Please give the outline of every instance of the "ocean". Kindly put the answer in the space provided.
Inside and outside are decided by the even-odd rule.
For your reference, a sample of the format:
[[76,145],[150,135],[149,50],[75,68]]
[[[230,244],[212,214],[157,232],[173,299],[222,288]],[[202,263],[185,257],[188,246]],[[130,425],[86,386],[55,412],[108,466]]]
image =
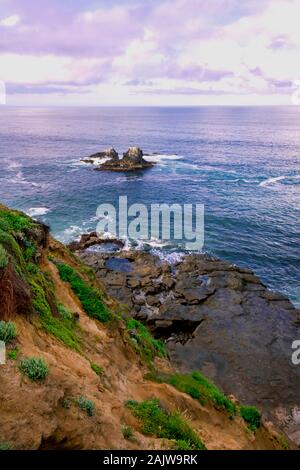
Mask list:
[[[119,108],[26,108],[0,107],[0,201],[11,207],[20,209],[49,225],[54,236],[66,243],[86,232],[97,228],[96,208],[102,203],[117,204],[119,196],[127,195],[129,204],[137,202],[147,204],[156,203],[205,204],[205,238],[204,251],[233,263],[251,268],[271,288],[287,294],[296,306],[300,305],[300,107],[285,107]],[[138,173],[118,173],[98,172],[90,165],[81,163],[80,159],[109,147],[115,147],[120,154],[132,146],[139,146],[157,163],[154,168]],[[184,248],[176,241],[167,245],[153,239],[147,247],[162,256],[177,256]]]

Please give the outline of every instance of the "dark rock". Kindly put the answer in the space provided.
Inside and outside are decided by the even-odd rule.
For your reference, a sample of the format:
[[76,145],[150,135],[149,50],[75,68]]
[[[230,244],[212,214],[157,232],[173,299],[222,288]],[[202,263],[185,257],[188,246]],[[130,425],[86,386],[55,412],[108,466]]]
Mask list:
[[127,161],[133,164],[141,164],[145,161],[143,158],[143,151],[138,147],[130,147],[127,152],[126,151],[123,155],[123,160],[126,161]]
[[100,245],[113,244],[117,246],[115,247],[120,249],[124,247],[124,242],[118,239],[105,239],[98,236],[97,232],[92,232],[89,234],[83,234],[80,239],[79,241],[72,241],[68,246],[68,247],[72,252],[85,250],[86,248],[97,245]]
[[[173,363],[183,371],[200,370],[213,380],[226,393],[236,395],[242,404],[254,404],[263,411],[266,418],[275,421],[292,439],[295,434],[293,430],[300,425],[296,418],[300,405],[299,383],[300,377],[300,366],[294,366],[291,361],[293,340],[300,338],[300,314],[285,296],[268,290],[259,279],[248,269],[240,268],[208,256],[196,254],[185,257],[181,262],[171,266],[151,254],[142,252],[122,252],[109,256],[131,258],[132,272],[120,274],[103,268],[97,274],[109,293],[113,294],[121,302],[127,304],[135,317],[147,324],[154,336],[167,340],[169,354]],[[94,267],[95,260],[102,260],[102,254],[84,253],[84,261]]]
[[115,149],[114,148],[110,148],[105,150],[94,154],[85,159],[80,160],[85,163],[89,163],[93,164],[99,160],[99,159],[108,158],[109,158],[114,161],[118,161],[119,160],[119,156]]
[[143,153],[141,149],[137,147],[130,147],[127,152],[123,154],[123,159],[113,158],[104,163],[99,166],[96,170],[101,171],[134,171],[153,167],[154,165],[153,163],[146,161],[143,157]]

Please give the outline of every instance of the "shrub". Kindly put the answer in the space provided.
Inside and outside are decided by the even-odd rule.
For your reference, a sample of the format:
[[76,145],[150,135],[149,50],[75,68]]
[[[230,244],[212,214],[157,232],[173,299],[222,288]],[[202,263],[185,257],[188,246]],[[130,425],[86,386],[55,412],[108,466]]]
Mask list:
[[122,427],[122,432],[124,439],[131,441],[135,440],[134,439],[134,434],[132,428],[127,426],[123,426],[125,427]]
[[153,360],[155,356],[166,357],[166,351],[165,346],[163,342],[152,337],[152,336],[146,327],[140,322],[132,318],[128,318],[126,321],[126,328],[131,338],[132,345],[143,358],[147,360]]
[[0,269],[5,269],[8,264],[9,260],[7,251],[6,250],[3,246],[4,245],[0,244]]
[[190,450],[204,450],[205,446],[196,433],[192,430],[184,419],[177,413],[164,410],[160,405],[158,400],[152,399],[140,403],[133,401],[129,401],[125,404],[132,412],[135,417],[139,420],[142,426],[142,431],[145,435],[154,436],[166,439],[175,440],[175,444],[181,448],[183,447],[183,442]]
[[240,413],[242,417],[252,431],[254,431],[260,427],[261,425],[261,415],[257,408],[253,406],[241,406],[240,409]]
[[102,295],[99,289],[93,287],[83,280],[77,272],[73,268],[68,265],[59,263],[57,265],[60,276],[63,281],[69,283],[72,289],[79,299],[80,300],[85,311],[90,317],[95,318],[104,323],[108,321],[110,317],[110,314],[102,299]]
[[7,343],[16,338],[17,334],[17,332],[15,324],[12,322],[0,321],[0,340],[4,342],[5,343]]
[[32,380],[35,381],[39,381],[44,380],[47,376],[49,372],[49,369],[47,364],[45,360],[41,358],[37,358],[33,357],[31,358],[26,358],[22,360],[19,367],[21,372],[26,375]]
[[85,397],[81,396],[77,401],[79,408],[86,412],[88,416],[93,416],[95,413],[95,404],[90,400]]
[[103,373],[103,368],[94,363],[90,363],[91,367],[92,370],[99,376],[101,376]]

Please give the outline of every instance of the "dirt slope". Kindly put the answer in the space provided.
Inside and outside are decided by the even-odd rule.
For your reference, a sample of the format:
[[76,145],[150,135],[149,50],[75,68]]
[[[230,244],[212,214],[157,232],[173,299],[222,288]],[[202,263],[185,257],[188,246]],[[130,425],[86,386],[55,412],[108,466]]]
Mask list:
[[[241,417],[230,418],[225,410],[217,409],[211,402],[201,406],[199,401],[167,384],[153,382],[144,378],[149,370],[149,365],[133,347],[121,316],[105,324],[88,316],[68,283],[62,281],[57,268],[57,260],[76,268],[86,283],[94,286],[98,285],[88,270],[59,243],[52,240],[41,249],[40,243],[30,259],[30,266],[19,268],[13,262],[13,254],[6,244],[12,269],[25,283],[38,266],[39,276],[52,285],[51,295],[46,292],[47,304],[63,305],[76,319],[76,333],[80,347],[78,351],[69,347],[47,330],[45,320],[37,310],[36,291],[31,292],[32,307],[28,308],[28,295],[24,307],[26,311],[20,312],[20,305],[11,300],[10,317],[17,327],[18,335],[7,347],[7,352],[17,350],[17,360],[8,357],[6,365],[0,366],[0,444],[6,443],[13,449],[169,449],[175,445],[172,441],[144,435],[141,431],[141,424],[124,404],[126,400],[142,401],[151,398],[158,399],[163,409],[169,411],[178,411],[202,440],[208,449],[282,449],[282,438],[270,425],[263,425],[255,432],[250,431]],[[49,375],[43,380],[35,382],[19,371],[21,360],[27,357],[42,357],[49,365]],[[92,416],[78,406],[78,397],[84,397],[94,403],[95,411]],[[163,371],[173,371],[167,359],[155,358],[152,366]],[[107,298],[106,303],[113,312],[121,311],[121,307],[112,299]],[[124,439],[122,430],[125,426],[130,427],[134,436],[132,440]],[[30,234],[32,244],[37,234],[26,231],[26,248]],[[90,367],[95,363],[99,369],[99,375]],[[3,275],[0,271],[0,290]],[[2,229],[0,223],[0,244]],[[19,239],[13,231],[15,240]],[[24,248],[20,241],[20,249]]]

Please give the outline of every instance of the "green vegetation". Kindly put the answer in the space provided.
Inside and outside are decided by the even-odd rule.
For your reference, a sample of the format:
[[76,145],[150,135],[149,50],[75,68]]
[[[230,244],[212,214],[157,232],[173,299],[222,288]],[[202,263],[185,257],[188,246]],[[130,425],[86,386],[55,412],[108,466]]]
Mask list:
[[39,225],[29,217],[17,211],[5,209],[1,208],[0,211],[0,244],[2,244],[7,253],[12,256],[15,268],[19,275],[26,274],[27,271],[26,266],[26,262],[34,259],[37,249],[36,244],[34,240],[35,232]]
[[6,250],[3,246],[4,245],[0,244],[0,269],[3,269],[7,267],[9,260],[8,254]]
[[133,441],[135,440],[133,431],[131,427],[127,426],[123,426],[122,428],[122,432],[124,439],[125,439],[129,441]]
[[39,274],[39,270],[38,266],[32,263],[27,263],[27,272],[32,275],[36,275]]
[[180,391],[188,394],[193,398],[198,400],[203,406],[208,401],[213,403],[216,407],[224,409],[232,416],[236,413],[236,405],[211,382],[198,372],[194,372],[190,375],[186,374],[164,374],[156,372],[151,372],[145,376],[145,378],[158,382],[168,383]]
[[15,324],[12,322],[0,321],[0,340],[4,342],[5,343],[7,343],[13,340],[17,335],[17,330]]
[[70,321],[73,321],[73,313],[67,308],[64,305],[60,304],[57,306],[60,315],[62,319]]
[[290,449],[290,445],[285,436],[284,435],[280,435],[278,439],[278,441],[281,446],[283,450],[288,450]]
[[63,408],[68,409],[70,409],[72,405],[72,400],[68,398],[65,398],[61,401]]
[[240,409],[240,413],[242,417],[247,424],[250,430],[254,431],[260,427],[261,425],[261,415],[257,408],[253,406],[241,406]]
[[[12,256],[13,262],[16,268],[19,272],[24,272],[26,268],[23,257],[21,249],[18,244],[14,238],[10,233],[6,232],[0,228],[0,244],[2,245],[8,254]],[[0,220],[0,226],[1,228],[1,218]]]
[[37,358],[33,357],[31,358],[27,358],[21,361],[19,368],[22,373],[28,376],[31,380],[36,381],[40,381],[44,380],[47,376],[49,372],[49,368],[45,360],[41,358]]
[[[0,209],[0,266],[5,264],[5,259],[11,254],[15,270],[23,281],[30,286],[33,299],[33,306],[40,318],[43,328],[67,346],[79,352],[79,340],[75,331],[76,325],[74,320],[72,314],[61,306],[58,307],[60,317],[55,316],[54,308],[56,311],[55,302],[54,287],[51,281],[47,278],[47,274],[42,272],[34,262],[37,248],[34,238],[34,232],[38,225],[27,216],[16,211]],[[21,246],[17,242],[14,236],[16,236]],[[0,335],[3,328],[1,325]]]
[[143,433],[147,435],[176,441],[175,442],[175,448],[183,450],[204,450],[205,446],[198,436],[190,427],[184,419],[177,413],[164,410],[160,405],[159,401],[153,399],[139,403],[135,401],[129,401],[125,404],[132,412],[135,417],[140,421]]
[[11,449],[11,447],[9,443],[4,442],[0,442],[0,451],[7,451]]
[[103,375],[103,368],[94,363],[90,363],[91,367],[92,370],[99,376]]
[[217,386],[212,383],[199,372],[194,371],[191,376],[201,389],[203,390],[204,396],[213,401],[214,404],[218,407],[223,408],[228,411],[229,414],[232,415],[236,412],[236,405],[224,394],[219,390]]
[[36,253],[37,249],[36,245],[33,243],[29,241],[26,242],[26,247],[24,250],[23,255],[26,262],[27,260],[27,262],[33,259]]
[[17,347],[13,349],[8,351],[7,355],[9,359],[13,360],[17,360],[18,352],[19,354],[19,350]]
[[27,216],[17,211],[10,210],[0,209],[0,228],[6,232],[16,232],[27,231],[36,224]]
[[90,400],[85,397],[81,396],[77,401],[77,403],[80,409],[86,412],[89,417],[94,416],[95,412],[95,404]]
[[126,328],[131,338],[131,343],[135,349],[145,360],[152,361],[155,356],[166,357],[166,351],[164,343],[162,341],[154,339],[148,330],[143,324],[136,320],[132,318],[128,318],[125,320],[126,324]]
[[79,352],[80,350],[78,337],[75,331],[76,326],[72,315],[62,306],[58,306],[58,310],[60,314],[60,317],[54,317],[51,310],[48,300],[53,294],[54,288],[50,281],[44,276],[42,272],[38,271],[39,274],[31,275],[29,281],[33,295],[33,305],[40,317],[41,323],[44,329],[66,345],[66,346]]
[[90,317],[95,318],[104,323],[108,322],[110,318],[110,313],[109,311],[103,302],[102,298],[102,294],[99,289],[95,288],[91,286],[81,278],[79,274],[73,268],[68,265],[59,263],[57,265],[61,279],[65,282],[69,283],[72,289],[79,299],[80,300],[85,311]]

